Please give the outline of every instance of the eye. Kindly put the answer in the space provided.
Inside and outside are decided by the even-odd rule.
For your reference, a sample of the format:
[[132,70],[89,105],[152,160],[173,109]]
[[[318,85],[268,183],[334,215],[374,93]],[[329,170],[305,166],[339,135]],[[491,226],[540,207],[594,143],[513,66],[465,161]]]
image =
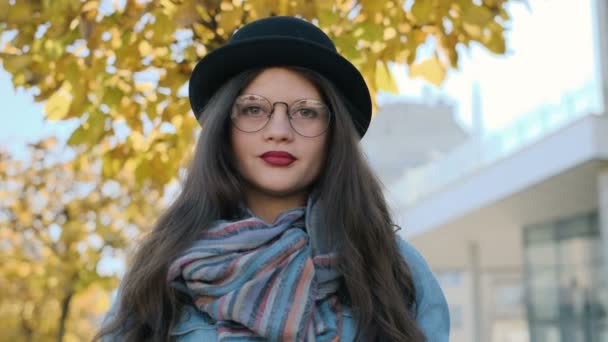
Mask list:
[[264,111],[261,107],[257,106],[251,105],[250,106],[246,106],[241,109],[241,114],[247,116],[257,117],[262,116],[266,113]]
[[299,117],[305,119],[313,119],[318,118],[319,114],[315,109],[309,108],[303,107],[305,108],[301,108],[297,109],[294,116]]

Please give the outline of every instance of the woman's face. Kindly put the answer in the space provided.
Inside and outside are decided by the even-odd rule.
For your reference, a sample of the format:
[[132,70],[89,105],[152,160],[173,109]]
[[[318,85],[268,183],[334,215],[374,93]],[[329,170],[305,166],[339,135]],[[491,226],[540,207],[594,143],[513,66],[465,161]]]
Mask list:
[[240,94],[251,94],[264,96],[271,103],[276,103],[273,115],[264,128],[256,132],[243,132],[232,125],[231,132],[231,140],[238,170],[249,186],[248,192],[252,191],[268,196],[276,197],[297,196],[306,197],[309,186],[319,175],[325,156],[325,145],[327,138],[328,130],[317,137],[307,137],[300,135],[294,131],[290,124],[286,106],[275,102],[290,104],[297,100],[308,99],[323,101],[322,97],[315,85],[299,74],[286,68],[273,67],[263,70]]

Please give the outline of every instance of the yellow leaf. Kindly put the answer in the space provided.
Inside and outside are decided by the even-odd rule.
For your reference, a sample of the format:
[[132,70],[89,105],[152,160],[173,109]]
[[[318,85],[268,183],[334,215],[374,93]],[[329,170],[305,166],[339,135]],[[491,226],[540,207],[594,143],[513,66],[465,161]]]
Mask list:
[[16,86],[23,86],[27,83],[26,82],[25,74],[22,72],[15,74],[13,78],[13,84]]
[[70,22],[69,29],[72,30],[76,29],[78,26],[80,21],[80,17],[76,17]]
[[24,24],[30,21],[32,17],[32,9],[29,1],[15,1],[15,3],[9,6],[8,11],[8,22],[11,24]]
[[26,227],[30,226],[32,223],[33,218],[32,217],[31,213],[28,211],[21,211],[16,213],[19,220],[21,224],[22,225]]
[[491,35],[489,39],[488,40],[483,42],[484,46],[485,46],[492,52],[498,54],[504,54],[506,51],[506,46],[505,41],[502,35],[498,36],[499,35]]
[[[0,21],[4,21],[7,19],[9,8],[10,7],[9,0],[0,0]],[[1,34],[1,30],[0,28],[0,32]]]
[[57,145],[57,138],[55,137],[50,137],[40,141],[40,145],[42,149],[50,149]]
[[376,13],[382,10],[385,3],[385,1],[375,0],[360,0],[360,2],[362,6],[363,11],[370,13]]
[[3,64],[4,69],[9,72],[14,74],[29,66],[32,61],[32,57],[29,55],[14,55],[0,54],[0,58],[2,58]]
[[131,174],[133,174],[135,170],[136,166],[136,161],[133,159],[128,159],[124,164],[123,169],[126,173]]
[[441,85],[446,76],[446,72],[445,68],[441,63],[436,57],[432,57],[423,61],[413,64],[410,68],[410,77],[421,77],[425,79],[431,83],[437,86]]
[[299,14],[304,18],[308,20],[315,18],[320,11],[329,9],[331,11],[333,2],[328,0],[314,1],[293,1],[293,0],[289,2],[289,6],[291,6],[291,10],[290,14]]
[[65,47],[61,42],[57,40],[47,39],[46,41],[45,39],[43,46],[44,50],[43,50],[46,58],[52,60],[56,60],[64,53]]
[[487,7],[472,5],[465,9],[465,12],[463,17],[463,21],[470,24],[480,26],[486,26],[493,18],[493,14]]
[[212,20],[208,11],[207,8],[202,6],[198,4],[195,4],[195,9],[196,11],[203,21],[208,22]]
[[177,5],[170,0],[159,0],[160,4],[163,9],[164,13],[165,13],[169,16],[174,16],[177,10]]
[[476,25],[474,25],[464,22],[462,26],[465,32],[467,33],[472,37],[470,38],[479,39],[481,35],[481,27]]
[[157,13],[155,17],[155,21],[152,25],[153,29],[153,34],[152,43],[158,45],[169,44],[174,40],[173,33],[176,27],[175,23],[169,17],[163,13]]
[[373,41],[370,47],[370,50],[375,54],[377,54],[382,51],[386,48],[386,43],[378,41]]
[[30,264],[24,262],[20,264],[20,266],[17,270],[19,276],[23,278],[27,277],[30,274],[31,268]]
[[106,178],[113,178],[117,171],[116,165],[115,161],[119,161],[115,159],[113,159],[108,155],[107,154],[102,157],[102,175]]
[[145,57],[146,56],[147,56],[151,53],[152,49],[152,47],[149,42],[148,42],[144,40],[140,42],[138,46],[140,54]]
[[501,8],[499,15],[502,20],[503,18],[503,21],[508,21],[510,18],[510,16],[508,12],[503,8]]
[[339,18],[339,17],[335,12],[330,9],[325,9],[318,12],[317,15],[318,22],[321,27],[330,27],[338,22]]
[[106,131],[105,126],[106,115],[100,111],[95,111],[89,114],[89,118],[87,122],[88,126],[86,139],[88,144],[92,146],[97,144]]
[[[135,175],[137,184],[142,184],[144,180],[145,180],[151,176],[151,167],[150,163],[146,160],[144,160],[149,158],[141,159],[135,170]],[[145,153],[147,158],[150,154],[150,152],[148,152],[149,153]]]
[[213,39],[215,35],[215,33],[211,30],[205,26],[199,23],[194,23],[193,26],[194,33],[204,41],[208,41]]
[[95,304],[93,307],[93,312],[98,314],[102,314],[106,312],[110,306],[110,302],[108,296],[97,296],[97,301],[96,299]]
[[376,73],[375,77],[377,89],[386,91],[394,93],[398,93],[398,88],[394,79],[390,73],[386,65],[383,61],[377,61],[376,66]]
[[179,5],[173,17],[174,22],[181,27],[186,27],[200,20],[200,16],[197,12],[196,7],[196,1],[188,1]]
[[349,59],[352,63],[356,65],[362,61],[362,55],[364,55],[360,49],[357,49],[357,38],[350,34],[346,34],[334,38],[334,42],[338,50]]
[[273,10],[273,8],[272,7],[268,5],[268,1],[260,0],[250,0],[252,1],[247,1],[245,8],[249,8],[250,5],[250,14],[251,12],[253,18],[257,18],[269,16]]
[[88,171],[90,164],[88,158],[88,157],[83,155],[76,160],[75,161],[75,168],[79,171]]
[[180,129],[183,123],[183,116],[181,115],[175,115],[171,120],[172,123],[174,127],[178,130]]
[[412,6],[411,12],[415,19],[419,22],[424,22],[429,21],[433,11],[434,1],[424,0],[416,0]]
[[62,120],[68,114],[71,102],[71,97],[69,94],[69,90],[72,87],[67,82],[60,88],[50,97],[45,106],[46,117],[50,120],[56,121],[57,120]]
[[393,27],[389,27],[384,30],[384,40],[388,40],[392,39],[396,36],[397,32],[395,28]]
[[131,143],[133,148],[137,151],[142,151],[148,148],[148,147],[144,138],[142,134],[138,131],[134,131],[129,135],[128,139]]
[[409,23],[399,23],[398,22],[397,27],[400,33],[408,33],[411,31],[412,27]]
[[139,92],[148,92],[154,89],[154,85],[150,82],[137,82],[135,85],[135,90]]
[[226,11],[222,12],[218,24],[218,34],[221,28],[225,34],[231,35],[234,30],[241,24],[243,9],[242,7],[237,7],[230,11]]
[[231,2],[227,1],[222,1],[220,5],[220,6],[221,11],[230,11],[234,9],[234,5]]

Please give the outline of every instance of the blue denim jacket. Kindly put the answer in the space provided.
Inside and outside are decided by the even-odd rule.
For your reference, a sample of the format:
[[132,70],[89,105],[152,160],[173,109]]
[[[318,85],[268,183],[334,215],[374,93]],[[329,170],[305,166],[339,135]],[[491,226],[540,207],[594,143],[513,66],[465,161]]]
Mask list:
[[[417,305],[415,314],[417,323],[427,338],[427,342],[449,342],[449,330],[450,326],[448,306],[443,293],[435,277],[429,268],[425,260],[415,248],[398,236],[398,244],[402,255],[410,267],[416,292]],[[170,333],[178,342],[190,342],[199,341],[210,342],[217,341],[215,326],[208,317],[193,306],[188,306],[184,311],[178,323]],[[344,314],[344,320],[342,328],[341,341],[353,341],[356,331],[356,323],[350,311],[346,310]],[[117,306],[115,302],[106,316],[106,321],[114,312]],[[120,337],[102,339],[103,342],[120,340]]]

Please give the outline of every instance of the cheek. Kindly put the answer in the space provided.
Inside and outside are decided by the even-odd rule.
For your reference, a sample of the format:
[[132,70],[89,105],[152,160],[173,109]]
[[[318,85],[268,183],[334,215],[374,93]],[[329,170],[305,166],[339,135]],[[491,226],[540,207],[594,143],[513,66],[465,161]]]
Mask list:
[[248,143],[246,137],[239,133],[234,131],[234,129],[231,129],[231,143],[233,155],[235,159],[236,165],[238,169],[241,169],[244,160],[244,156],[246,155]]

